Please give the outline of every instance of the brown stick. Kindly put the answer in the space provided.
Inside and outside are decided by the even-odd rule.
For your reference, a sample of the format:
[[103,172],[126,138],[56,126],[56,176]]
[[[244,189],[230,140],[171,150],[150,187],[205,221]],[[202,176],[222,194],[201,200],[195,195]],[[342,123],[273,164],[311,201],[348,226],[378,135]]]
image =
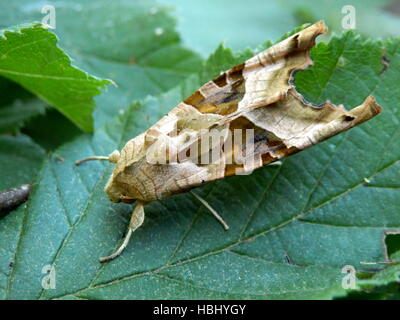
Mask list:
[[7,212],[13,209],[23,203],[27,200],[32,186],[29,184],[26,184],[13,188],[8,189],[4,191],[0,192],[0,212]]

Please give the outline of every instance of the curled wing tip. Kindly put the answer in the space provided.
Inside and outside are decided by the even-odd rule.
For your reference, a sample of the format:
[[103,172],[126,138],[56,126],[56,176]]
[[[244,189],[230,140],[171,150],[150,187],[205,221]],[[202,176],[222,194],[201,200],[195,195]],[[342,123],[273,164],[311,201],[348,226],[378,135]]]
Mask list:
[[326,33],[328,30],[328,28],[325,23],[324,20],[320,20],[318,21],[313,25],[317,27],[318,27],[318,28],[321,32],[322,33]]
[[368,105],[371,111],[371,112],[374,116],[382,112],[383,109],[382,108],[376,101],[375,97],[371,95],[369,96],[368,96],[364,102],[364,104]]
[[315,45],[315,39],[320,35],[326,33],[328,29],[323,21],[324,20],[321,20],[308,27],[303,30],[302,30],[292,37],[298,38],[297,39],[299,40],[298,47],[303,50],[307,50],[311,48]]
[[378,103],[377,105],[376,99],[372,96],[371,95],[366,98],[362,104],[355,108],[349,111],[350,114],[356,117],[356,124],[359,124],[364,122],[374,117],[380,113],[382,112],[382,108]]
[[313,38],[317,37],[317,36],[325,33],[328,31],[328,27],[325,25],[324,20],[321,20],[313,24],[307,28],[299,32],[304,32],[313,34]]

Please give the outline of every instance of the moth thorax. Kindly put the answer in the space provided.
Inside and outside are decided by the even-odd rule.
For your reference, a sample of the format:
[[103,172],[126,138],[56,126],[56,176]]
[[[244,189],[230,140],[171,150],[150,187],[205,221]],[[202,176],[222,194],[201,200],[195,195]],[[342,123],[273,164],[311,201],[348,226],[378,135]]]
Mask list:
[[114,150],[108,157],[108,159],[110,162],[117,163],[119,159],[120,155],[120,152],[118,150]]

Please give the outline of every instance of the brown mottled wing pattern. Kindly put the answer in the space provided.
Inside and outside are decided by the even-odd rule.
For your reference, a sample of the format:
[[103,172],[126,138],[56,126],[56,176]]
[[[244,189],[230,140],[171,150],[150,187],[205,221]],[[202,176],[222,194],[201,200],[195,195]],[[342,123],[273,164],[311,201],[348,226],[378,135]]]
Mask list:
[[[250,171],[288,155],[304,149],[363,122],[377,115],[381,110],[372,97],[367,97],[364,103],[350,111],[346,111],[343,106],[336,106],[329,102],[317,107],[309,103],[295,90],[292,77],[295,72],[311,65],[310,50],[315,45],[315,38],[326,31],[325,24],[321,21],[305,29],[223,73],[217,78],[207,83],[192,95],[183,101],[168,114],[143,134],[129,141],[121,152],[121,157],[106,189],[113,190],[128,199],[139,199],[145,201],[159,200],[174,194],[187,191],[196,186],[237,173]],[[238,129],[245,133],[240,144],[234,140],[231,148],[217,161],[210,164],[198,163],[194,161],[172,161],[162,164],[149,163],[149,152],[152,160],[161,159],[166,152],[171,159],[185,152],[195,143],[204,137],[203,130],[216,129],[223,133],[220,138],[228,139],[228,135]],[[235,154],[248,155],[247,145],[251,146],[253,160],[248,163],[235,163]],[[252,129],[254,133],[251,137],[247,135],[246,129]],[[198,160],[204,150],[196,155]]]

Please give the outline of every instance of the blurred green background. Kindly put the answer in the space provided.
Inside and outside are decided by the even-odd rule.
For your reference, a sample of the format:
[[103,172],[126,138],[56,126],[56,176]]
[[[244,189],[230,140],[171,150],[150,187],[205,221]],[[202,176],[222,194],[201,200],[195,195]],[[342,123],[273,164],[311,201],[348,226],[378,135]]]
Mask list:
[[354,6],[356,14],[356,31],[373,37],[400,36],[400,0],[294,0],[205,0],[201,1],[195,0],[159,0],[160,3],[176,8],[175,14],[178,18],[178,30],[187,46],[197,51],[205,56],[211,53],[222,40],[226,41],[227,46],[237,49],[242,49],[247,46],[254,47],[262,43],[266,40],[276,40],[283,34],[297,26],[307,22],[313,22],[324,19],[331,32],[339,33],[343,31],[341,22],[344,16],[342,12],[343,6],[350,5]]

